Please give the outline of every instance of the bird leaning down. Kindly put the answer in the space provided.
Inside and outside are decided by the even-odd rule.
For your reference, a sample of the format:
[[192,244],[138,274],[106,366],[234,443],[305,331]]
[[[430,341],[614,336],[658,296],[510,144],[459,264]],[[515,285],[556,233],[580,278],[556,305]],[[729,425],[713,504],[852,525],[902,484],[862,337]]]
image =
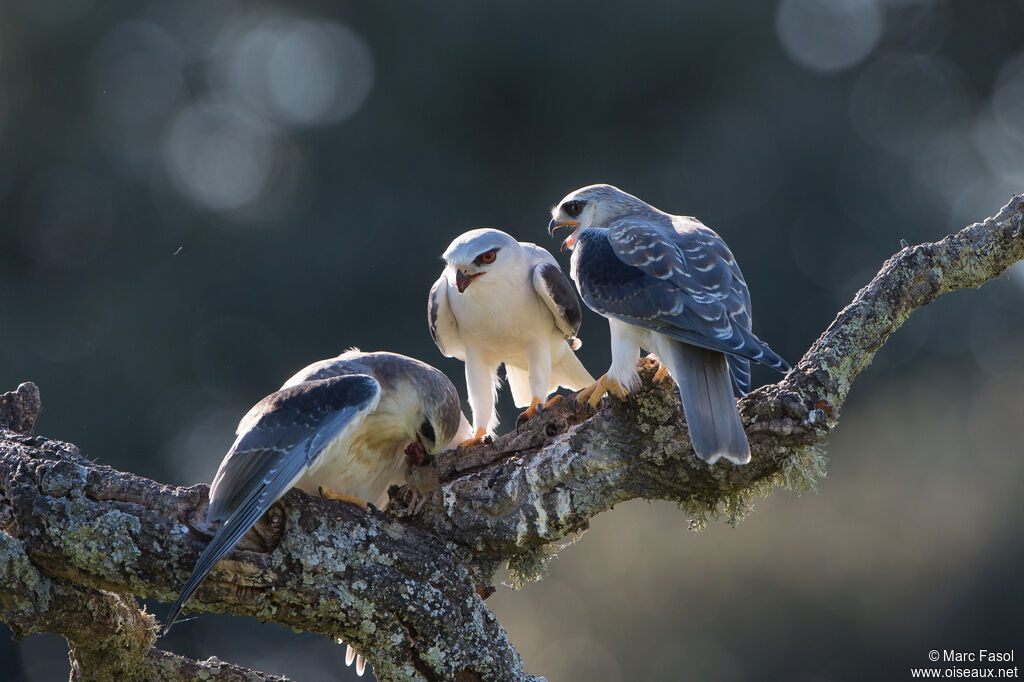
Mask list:
[[693,447],[697,456],[711,465],[723,458],[740,465],[750,461],[750,449],[736,405],[730,379],[741,396],[750,390],[750,360],[787,373],[789,365],[751,332],[751,309],[749,291],[734,257],[720,236],[695,218],[670,215],[613,186],[599,183],[573,191],[552,208],[549,234],[562,227],[573,228],[561,247],[573,250],[570,273],[586,305],[610,321],[612,363],[607,373],[579,394],[578,400],[588,400],[594,407],[607,391],[623,399],[639,382],[636,366],[641,347],[656,355],[661,364],[655,378],[660,382],[667,371],[677,383]]
[[428,318],[431,335],[443,355],[464,360],[468,395],[475,433],[465,444],[481,443],[497,426],[495,411],[498,366],[503,363],[515,405],[528,408],[519,416],[519,424],[541,411],[548,396],[560,386],[576,390],[595,381],[573,353],[582,344],[575,336],[581,323],[581,308],[576,292],[552,255],[536,244],[520,242],[498,229],[476,229],[457,236],[444,253],[445,268],[429,293]]
[[[361,352],[353,348],[334,358],[313,363],[292,376],[280,389],[258,402],[239,422],[236,439],[220,465],[210,489],[207,519],[209,523],[224,522],[200,557],[171,609],[165,631],[173,625],[183,606],[213,568],[278,499],[294,486],[312,494],[321,493],[365,506],[364,500],[381,500],[391,483],[404,481],[408,467],[426,464],[455,438],[469,435],[469,425],[462,413],[457,390],[443,373],[427,364],[399,354],[383,352]],[[360,675],[365,664],[360,656],[356,666]],[[357,655],[350,650],[349,661]]]

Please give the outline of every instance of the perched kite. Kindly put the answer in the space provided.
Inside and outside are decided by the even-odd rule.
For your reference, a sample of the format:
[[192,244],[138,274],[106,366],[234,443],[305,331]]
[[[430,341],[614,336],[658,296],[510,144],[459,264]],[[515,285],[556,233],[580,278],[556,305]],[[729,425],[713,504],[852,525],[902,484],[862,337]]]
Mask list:
[[259,401],[240,421],[235,442],[223,460],[211,486],[208,522],[225,522],[204,551],[172,607],[166,628],[171,628],[182,607],[219,560],[224,557],[273,504],[293,486],[313,494],[323,490],[353,501],[380,499],[392,482],[402,481],[409,465],[421,465],[458,435],[468,436],[469,426],[461,412],[459,394],[444,374],[427,364],[402,355],[384,352],[366,353],[351,349],[335,358],[317,362],[301,370],[274,393]]
[[549,252],[531,243],[522,243],[497,229],[476,229],[458,236],[444,252],[445,268],[429,293],[428,318],[432,337],[443,354],[463,360],[475,434],[471,442],[479,442],[498,425],[494,410],[498,366],[503,362],[515,405],[529,408],[519,416],[520,423],[542,410],[548,395],[560,386],[575,390],[595,381],[573,353],[581,344],[575,336],[581,321],[581,308],[573,287]]
[[695,218],[669,215],[612,186],[603,184],[584,187],[569,194],[553,208],[548,234],[563,226],[574,228],[562,247],[573,249],[570,272],[585,303],[610,321],[612,363],[607,373],[577,396],[595,406],[607,391],[621,398],[638,385],[636,366],[641,347],[656,355],[661,363],[656,379],[662,380],[666,372],[677,382],[695,454],[712,465],[722,457],[739,465],[749,462],[750,450],[733,395],[730,377],[740,395],[750,390],[750,360],[786,373],[788,364],[752,333],[749,291],[734,257],[722,239]]

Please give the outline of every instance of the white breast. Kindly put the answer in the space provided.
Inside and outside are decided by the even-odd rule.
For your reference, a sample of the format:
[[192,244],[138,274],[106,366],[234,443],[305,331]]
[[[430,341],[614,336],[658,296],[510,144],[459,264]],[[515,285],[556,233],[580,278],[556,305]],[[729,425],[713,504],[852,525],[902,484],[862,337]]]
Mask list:
[[522,272],[522,278],[512,282],[493,277],[489,282],[490,272],[474,281],[461,295],[454,286],[449,285],[449,304],[458,323],[460,332],[467,346],[480,350],[486,349],[487,354],[504,360],[525,362],[525,349],[534,340],[559,335],[550,312],[534,291],[531,281]]

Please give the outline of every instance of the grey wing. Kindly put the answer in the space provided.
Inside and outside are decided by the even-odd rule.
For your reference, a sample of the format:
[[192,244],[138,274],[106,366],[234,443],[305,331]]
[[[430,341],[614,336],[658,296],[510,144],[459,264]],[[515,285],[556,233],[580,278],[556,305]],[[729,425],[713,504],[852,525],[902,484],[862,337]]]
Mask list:
[[[692,274],[692,282],[714,295],[724,290],[726,295],[718,297],[732,325],[748,332],[751,328],[751,304],[749,290],[733,254],[718,235],[694,218],[676,218],[676,224],[685,228],[677,230],[676,244],[680,247]],[[727,357],[731,377],[737,393],[742,396],[749,392],[751,384],[750,358],[730,353]],[[770,352],[757,361],[783,371],[788,371],[788,365]]]
[[[656,331],[683,342],[747,358],[785,371],[787,364],[744,326],[742,314],[735,320],[730,314],[730,305],[748,300],[745,283],[735,275],[734,262],[723,241],[708,228],[668,235],[643,218],[634,216],[613,222],[611,228],[586,230],[580,236],[584,251],[577,258],[576,278],[585,302],[601,314]],[[737,374],[742,374],[743,367],[737,365]],[[734,289],[744,295],[738,299]]]
[[[732,284],[730,288],[730,296],[726,298],[724,302],[729,316],[733,323],[745,329],[750,330],[752,325],[751,316],[751,305],[749,291],[738,265],[731,253],[726,249],[728,256],[727,262],[732,274]],[[727,358],[730,373],[737,393],[741,396],[745,395],[750,391],[751,382],[750,359],[730,354]]]
[[431,336],[437,346],[444,356],[464,359],[466,354],[458,323],[450,307],[448,297],[448,281],[443,273],[430,290],[428,301],[428,320]]
[[642,218],[628,218],[616,222],[609,230],[609,241],[617,256],[625,263],[641,269],[646,275],[674,283],[688,298],[687,305],[698,308],[713,325],[724,317],[726,323],[732,322],[727,318],[724,302],[732,295],[734,269],[729,265],[736,263],[723,240],[716,234],[693,219],[682,223],[689,229],[664,232]]
[[550,310],[554,318],[556,325],[566,338],[574,338],[581,324],[582,315],[579,299],[571,283],[557,264],[541,263],[534,267],[532,274],[532,282],[534,289],[540,298]]
[[373,377],[356,374],[304,382],[279,390],[257,403],[241,420],[236,441],[222,463],[211,487],[208,522],[226,520],[202,554],[172,607],[166,628],[170,628],[185,603],[220,559],[224,557],[275,501],[287,491],[332,440],[358,425],[368,413],[375,409],[380,399],[380,385]]

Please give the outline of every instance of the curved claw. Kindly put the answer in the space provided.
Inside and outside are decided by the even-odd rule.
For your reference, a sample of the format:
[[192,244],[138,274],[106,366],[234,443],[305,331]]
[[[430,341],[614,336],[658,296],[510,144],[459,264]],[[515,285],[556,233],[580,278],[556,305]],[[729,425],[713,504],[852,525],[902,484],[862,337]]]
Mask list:
[[541,399],[535,397],[531,399],[530,406],[517,417],[517,428],[525,423],[534,416],[542,413],[544,405],[542,405]]

